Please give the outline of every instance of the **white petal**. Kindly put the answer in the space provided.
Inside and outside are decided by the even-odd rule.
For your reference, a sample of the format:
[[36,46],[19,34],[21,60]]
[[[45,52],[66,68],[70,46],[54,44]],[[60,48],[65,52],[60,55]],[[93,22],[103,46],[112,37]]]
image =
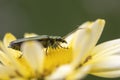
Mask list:
[[63,65],[65,66],[61,66],[57,69],[49,76],[45,79],[50,80],[59,80],[57,79],[61,80],[66,78],[69,73],[71,73],[71,72],[73,69],[74,68],[70,65]]
[[7,55],[1,51],[0,52],[0,62],[2,62],[2,64],[6,65],[10,65],[10,61]]
[[8,47],[10,44],[10,42],[16,40],[15,36],[10,33],[6,33],[5,37],[4,35],[3,44],[1,41],[0,44],[1,45],[3,50],[5,53],[10,53],[8,54],[15,57],[19,57],[22,53],[20,51],[9,48]]
[[[89,61],[89,63],[95,64],[93,65],[92,72],[91,73],[95,75],[102,76],[104,77],[104,76],[112,77],[112,76],[109,76],[110,74],[109,73],[111,73],[112,74],[113,71],[113,74],[115,74],[114,76],[118,76],[119,75],[119,70],[120,70],[120,39],[112,40],[112,41],[105,42],[97,46],[93,49],[93,52],[91,52],[92,54],[91,54],[93,56],[91,61]],[[117,72],[118,71],[118,75],[117,75],[117,73],[114,73],[114,72]],[[120,77],[120,76],[119,77]]]
[[102,72],[106,71],[117,70],[119,69],[120,71],[120,56],[116,55],[112,55],[114,56],[110,56],[101,58],[101,60],[97,61],[94,65],[93,63],[93,67],[92,71],[95,72],[100,72],[104,71]]
[[31,41],[23,43],[22,47],[23,53],[23,57],[25,57],[25,58],[33,69],[35,71],[41,72],[43,67],[44,54],[45,54],[43,51],[43,49],[40,43],[35,41]]
[[80,80],[86,76],[88,74],[91,67],[92,66],[89,65],[81,67],[79,69],[75,70],[69,75],[68,74],[67,80]]
[[15,74],[13,70],[11,68],[0,64],[0,80],[10,80],[10,77],[14,75],[15,77]]
[[[75,61],[77,64],[79,60],[80,62],[81,56],[82,58],[84,54],[85,57],[89,51],[93,49],[97,42],[102,32],[104,27],[105,21],[101,19],[99,19],[94,22],[93,23],[87,22],[80,26],[80,27],[84,29],[82,30],[83,29],[79,30],[75,33],[74,34],[73,40],[74,38],[73,42],[74,40],[73,45],[74,43],[73,47],[75,49],[73,49],[75,54],[74,55]],[[83,59],[85,59],[84,57]]]
[[29,37],[33,37],[38,36],[37,34],[33,33],[25,33],[24,36],[25,38]]
[[[92,74],[103,77],[106,76],[107,77],[111,77],[109,78],[113,77],[117,76],[117,78],[119,74],[119,78],[120,76],[120,55],[111,55],[113,56],[109,56],[101,58],[102,59],[93,64],[92,71],[91,69],[91,74]],[[114,76],[113,75],[111,76],[109,75],[114,74]],[[114,72],[118,72],[118,75],[117,73]]]
[[120,70],[115,70],[117,71],[112,71],[108,72],[110,71],[106,72],[93,73],[92,74],[97,76],[109,78],[115,78],[120,77]]
[[[16,57],[11,56],[9,53],[3,53],[0,51],[0,60],[2,62],[3,65],[2,66],[3,66],[3,69],[2,69],[2,67],[0,69],[5,70],[3,72],[7,72],[5,73],[7,75],[9,74],[9,76],[12,76],[13,74],[10,73],[14,72],[16,74],[16,73],[19,73],[22,76],[24,75],[27,76],[31,74],[29,72],[28,66],[26,70],[26,66],[25,65],[23,65],[24,62],[21,61],[20,58],[16,58]],[[0,71],[1,72],[1,70]],[[18,59],[19,59],[19,60]],[[20,60],[20,61],[19,60]],[[1,73],[0,74],[1,74]]]
[[5,47],[6,47],[7,49],[10,44],[10,42],[16,40],[15,36],[10,33],[6,33],[6,35],[4,37],[3,42]]
[[[109,58],[109,56],[120,56],[120,39],[115,39],[117,40],[113,40],[111,41],[105,42],[95,47],[91,53],[92,59],[90,62],[91,63],[99,63],[99,61],[106,59],[104,58]],[[114,61],[114,60],[113,59],[113,61]],[[109,62],[109,61],[108,60],[108,62]]]
[[98,46],[95,47],[92,53],[93,56],[94,54],[94,57],[98,58],[99,57],[103,57],[109,55],[120,55],[120,39],[118,39],[114,40],[108,41],[98,45]]

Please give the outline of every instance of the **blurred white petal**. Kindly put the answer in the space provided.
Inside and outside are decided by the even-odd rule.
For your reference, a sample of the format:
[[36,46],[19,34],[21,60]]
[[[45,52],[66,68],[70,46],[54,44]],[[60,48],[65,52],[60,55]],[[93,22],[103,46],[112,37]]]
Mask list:
[[120,39],[116,39],[116,40],[109,41],[101,44],[95,47],[91,55],[93,55],[91,62],[93,65],[92,69],[90,73],[98,76],[111,78],[112,77],[120,77]]
[[92,53],[93,56],[94,54],[94,57],[97,57],[95,58],[109,55],[120,55],[120,39],[116,39],[114,40],[108,41],[98,45],[98,46],[95,47]]
[[39,42],[35,41],[31,41],[23,43],[22,48],[23,54],[23,58],[24,56],[26,60],[27,60],[30,65],[34,70],[35,71],[41,72],[42,70],[43,65],[44,55],[45,53],[43,51],[42,46]]
[[71,73],[68,75],[67,80],[79,80],[85,77],[88,73],[91,68],[91,65],[89,65],[81,67],[76,70],[75,70]]
[[9,60],[7,55],[1,51],[0,52],[0,60],[1,64],[5,65],[9,65],[10,64],[10,60]]
[[3,46],[4,52],[9,53],[9,55],[16,57],[20,56],[22,53],[19,51],[18,51],[7,47],[11,44],[9,43],[15,40],[16,40],[15,36],[14,36],[10,33],[8,33],[4,36],[3,43],[4,44],[0,43],[5,46]]
[[120,70],[114,70],[116,71],[112,70],[114,71],[101,72],[97,73],[91,73],[94,75],[102,77],[111,78],[115,78],[120,77]]
[[101,19],[99,19],[94,22],[93,23],[87,22],[80,26],[80,27],[84,29],[82,30],[83,29],[79,30],[75,33],[74,32],[73,40],[74,38],[73,42],[74,40],[73,44],[74,42],[73,47],[74,55],[73,56],[75,60],[76,63],[79,63],[82,56],[82,59],[87,59],[85,58],[87,54],[85,53],[89,53],[95,46],[102,32],[104,27],[105,21]]
[[37,34],[33,33],[25,33],[24,36],[24,38],[32,37],[39,36]]
[[65,79],[67,75],[71,73],[72,70],[73,72],[73,66],[69,65],[64,65],[60,67],[54,71],[51,75],[46,78],[48,80],[59,80],[57,79],[61,80]]
[[101,58],[101,60],[100,60],[94,64],[93,65],[92,72],[100,72],[104,71],[102,72],[107,71],[120,70],[120,56],[116,55],[112,55],[114,56],[110,56]]

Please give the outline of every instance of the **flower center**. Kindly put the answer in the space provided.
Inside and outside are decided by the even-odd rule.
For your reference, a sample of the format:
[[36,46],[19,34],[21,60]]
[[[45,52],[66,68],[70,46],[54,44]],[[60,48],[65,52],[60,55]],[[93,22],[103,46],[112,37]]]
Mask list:
[[67,64],[71,62],[72,60],[72,48],[64,49],[66,48],[60,48],[52,49],[54,48],[49,48],[45,57],[44,66],[44,75],[48,75],[49,74],[56,68],[64,64]]

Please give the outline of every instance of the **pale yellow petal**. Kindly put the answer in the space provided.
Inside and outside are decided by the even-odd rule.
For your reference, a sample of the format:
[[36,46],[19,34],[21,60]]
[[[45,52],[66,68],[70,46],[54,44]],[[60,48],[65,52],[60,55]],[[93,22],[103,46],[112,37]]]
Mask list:
[[[76,33],[81,33],[85,30],[87,29],[84,27],[89,26],[90,23],[91,25],[91,22],[87,22],[81,25],[76,29],[71,32],[65,36],[65,40],[66,40],[68,45],[73,46],[76,36],[77,38]],[[81,29],[81,27],[82,27],[82,28]]]
[[33,37],[38,36],[37,34],[33,33],[25,33],[24,36],[25,38],[29,37]]
[[93,66],[91,72],[105,72],[110,71],[108,72],[116,70],[120,70],[120,54],[119,56],[117,55],[113,55],[111,56],[106,56],[100,59],[100,60],[93,64]]
[[[24,73],[22,68],[21,66],[19,69],[14,68],[16,67],[12,65],[13,66],[8,66],[0,65],[0,80],[13,80],[17,78],[21,78],[19,77],[23,78],[23,80],[25,80],[25,78],[27,78],[29,77],[25,75],[23,77],[23,74],[25,74],[26,69],[25,71],[24,69]],[[21,70],[23,73],[20,72]]]
[[93,52],[92,50],[90,56],[91,54],[92,58],[90,62],[89,60],[89,64],[94,63],[98,63],[98,61],[102,61],[101,60],[110,56],[115,56],[116,55],[120,56],[120,39],[115,39],[117,40],[113,40],[106,42],[105,42],[101,44],[100,44],[93,49]]
[[[92,71],[91,69],[91,74],[92,74],[103,77],[111,77],[109,78],[113,77],[117,76],[115,77],[120,77],[120,70],[119,72],[120,68],[120,39],[115,39],[117,40],[113,40],[111,41],[105,42],[99,45],[94,48],[91,55],[93,56],[91,60],[91,61],[88,62],[88,64],[93,64]],[[112,73],[112,77],[111,75]]]
[[115,78],[120,77],[120,70],[114,70],[116,71],[112,70],[114,71],[101,72],[97,73],[91,73],[94,75],[107,78]]
[[62,66],[61,66],[54,71],[50,76],[46,77],[46,80],[62,80],[66,78],[73,70],[73,66],[69,65],[64,65]]
[[100,44],[93,49],[95,50],[93,50],[91,55],[95,55],[93,56],[96,57],[96,58],[105,56],[110,55],[117,55],[115,54],[120,55],[120,39],[116,39],[114,40],[108,41],[101,44]]
[[8,47],[11,41],[12,41],[16,40],[15,36],[14,36],[10,33],[6,33],[6,34],[3,40],[5,47]]
[[40,43],[36,41],[31,41],[23,43],[22,48],[23,53],[23,57],[27,60],[28,63],[34,71],[39,73],[42,72],[43,68],[42,70],[43,66],[44,56],[45,54],[42,47]]
[[5,66],[0,64],[0,80],[10,80],[10,79],[14,74],[15,76],[14,72],[9,68],[11,67],[7,67]]
[[64,65],[60,67],[54,71],[51,75],[46,78],[48,80],[59,80],[57,79],[61,80],[63,79],[70,80],[76,80],[81,79],[86,76],[89,72],[91,66],[89,65],[81,67],[77,69],[73,69],[75,68],[71,65]]
[[80,26],[80,27],[84,29],[82,30],[80,30],[75,33],[73,38],[74,40],[73,41],[73,45],[74,57],[73,55],[74,59],[74,62],[72,63],[76,63],[76,64],[80,62],[81,56],[82,58],[82,63],[86,58],[87,57],[88,57],[89,52],[94,48],[103,30],[105,23],[106,22],[102,19],[99,19],[94,22],[87,22]]
[[[31,73],[30,72],[32,71],[28,68],[30,67],[26,65],[28,64],[23,64],[26,62],[22,62],[21,58],[16,58],[13,56],[9,55],[9,53],[6,53],[7,57],[8,61],[9,59],[8,65],[6,62],[7,69],[10,70],[12,69],[12,71],[7,71],[10,72],[15,72],[15,74],[19,76],[20,74],[20,76],[29,77]],[[23,61],[24,61],[24,60],[23,59]],[[4,67],[5,67],[5,66],[4,65]],[[19,74],[18,75],[18,73],[19,73]]]
[[7,33],[4,38],[3,41],[4,48],[4,52],[9,53],[11,53],[9,54],[15,57],[19,57],[22,53],[19,51],[15,50],[11,48],[8,48],[8,47],[10,44],[10,42],[16,40],[16,39],[11,33]]
[[2,41],[0,41],[0,50],[2,51],[6,50],[5,49],[4,45]]
[[89,72],[90,68],[91,70],[91,65],[86,65],[88,66],[79,67],[81,68],[76,69],[67,76],[66,80],[80,80],[86,76]]
[[[1,56],[1,62],[5,65],[11,67],[18,72],[19,72],[19,75],[20,73],[23,77],[23,75],[28,77],[29,74],[30,76],[30,71],[28,66],[25,66],[28,64],[24,64],[25,62],[25,60],[19,57],[22,55],[19,54],[18,56],[17,53],[18,55],[17,51],[12,50],[14,51],[10,51],[13,49],[10,50],[6,48],[5,47],[2,43],[4,49],[2,50],[5,52],[1,52],[0,58]],[[14,52],[14,53],[13,54],[13,52]],[[20,51],[20,53],[21,53],[21,52]],[[14,71],[13,70],[13,72],[14,72]]]
[[8,57],[4,52],[0,51],[0,60],[3,65],[10,65],[10,61]]

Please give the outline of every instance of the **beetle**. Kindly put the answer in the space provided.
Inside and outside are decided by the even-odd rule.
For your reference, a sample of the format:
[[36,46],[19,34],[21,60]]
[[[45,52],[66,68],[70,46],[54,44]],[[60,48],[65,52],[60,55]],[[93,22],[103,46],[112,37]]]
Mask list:
[[61,47],[62,48],[69,49],[67,48],[62,46],[61,43],[63,43],[67,44],[67,41],[64,39],[67,37],[71,34],[77,31],[77,30],[84,29],[79,27],[78,28],[74,30],[67,35],[63,37],[59,36],[53,36],[45,35],[41,35],[33,37],[23,38],[15,40],[11,42],[10,43],[8,47],[13,49],[21,51],[20,50],[20,48],[23,42],[30,41],[35,41],[33,40],[38,41],[44,46],[42,47],[46,48],[46,52],[49,47],[50,47],[54,49]]
[[66,48],[60,45],[62,44],[60,43],[64,43],[67,44],[66,40],[65,40],[60,36],[54,36],[42,35],[38,35],[40,36],[31,37],[18,39],[11,42],[10,43],[8,47],[13,49],[21,51],[20,50],[20,48],[23,42],[30,41],[35,41],[33,40],[38,41],[43,45],[44,48],[48,49],[50,47],[54,49],[61,47],[61,48]]

